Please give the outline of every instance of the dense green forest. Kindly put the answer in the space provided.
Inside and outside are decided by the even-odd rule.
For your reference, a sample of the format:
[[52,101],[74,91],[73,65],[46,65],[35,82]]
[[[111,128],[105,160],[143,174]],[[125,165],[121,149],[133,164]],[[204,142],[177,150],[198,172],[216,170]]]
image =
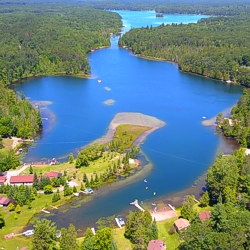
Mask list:
[[40,115],[40,111],[34,108],[32,104],[28,100],[27,101],[23,95],[19,98],[14,91],[6,88],[0,84],[0,134],[2,137],[15,136],[23,138],[27,138],[35,136],[37,132],[42,124],[42,120]]
[[136,29],[132,29],[121,37],[119,41],[119,46],[127,47],[139,56],[155,58],[171,61],[178,63],[181,71],[193,73],[212,78],[226,81],[230,80],[245,86],[250,86],[250,68],[250,32],[249,23],[250,19],[248,15],[242,15],[231,17],[215,17],[207,19],[202,19],[196,24],[182,24],[162,25],[155,28],[147,27]]
[[[204,192],[200,200],[200,206],[207,206],[209,202],[213,206],[211,209],[211,218],[202,223],[193,208],[194,201],[190,195],[185,203],[184,201],[181,212],[182,217],[189,219],[191,223],[191,225],[188,229],[183,231],[180,235],[183,240],[179,248],[183,250],[200,249],[226,249],[249,249],[250,245],[249,238],[250,232],[249,228],[250,212],[250,155],[245,155],[245,149],[240,148],[229,155],[223,156],[221,153],[217,158],[214,163],[209,169],[207,175],[207,191]],[[208,199],[206,205],[204,201],[207,200],[202,198],[208,195]]]
[[[111,33],[118,33],[122,24],[120,17],[117,13],[107,12],[105,11],[74,7],[69,8],[63,7],[59,8],[52,5],[44,8],[34,7],[30,6],[24,9],[17,7],[13,13],[2,13],[0,16],[0,44],[1,48],[0,55],[0,79],[4,85],[20,79],[35,75],[52,74],[89,74],[90,68],[86,57],[86,53],[96,48],[110,45],[110,37]],[[3,7],[2,12],[7,10]]]
[[224,118],[222,113],[218,114],[217,118],[218,126],[223,132],[226,136],[236,138],[240,144],[244,147],[250,148],[250,90],[246,88],[243,92],[243,94],[239,100],[236,106],[232,108],[230,119],[222,119]]

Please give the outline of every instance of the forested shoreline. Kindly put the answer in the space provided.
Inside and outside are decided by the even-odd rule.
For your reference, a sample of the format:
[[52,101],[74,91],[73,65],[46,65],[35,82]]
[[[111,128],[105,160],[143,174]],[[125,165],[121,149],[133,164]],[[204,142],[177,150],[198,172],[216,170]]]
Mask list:
[[119,40],[119,46],[129,48],[138,56],[154,58],[175,62],[179,64],[179,69],[185,72],[192,73],[211,78],[226,81],[231,81],[249,87],[250,85],[249,70],[250,62],[250,35],[249,24],[250,18],[246,15],[241,16],[227,17],[215,17],[206,19],[202,19],[196,24],[179,24],[163,25],[156,27],[145,27],[131,30],[122,36]]
[[1,28],[0,41],[1,48],[0,57],[0,80],[5,85],[28,77],[40,75],[66,74],[71,75],[88,75],[90,71],[90,67],[86,55],[89,51],[104,47],[110,46],[110,36],[119,32],[122,25],[120,16],[116,13],[73,6],[70,9],[63,5],[61,8],[51,5],[43,8],[29,6],[23,10],[17,7],[12,13],[3,13],[7,9],[3,9],[0,18],[0,30]]

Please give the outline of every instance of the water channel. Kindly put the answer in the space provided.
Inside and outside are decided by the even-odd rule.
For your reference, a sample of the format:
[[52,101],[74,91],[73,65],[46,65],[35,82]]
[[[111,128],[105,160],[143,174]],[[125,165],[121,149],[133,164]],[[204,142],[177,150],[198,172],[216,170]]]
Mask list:
[[[51,159],[52,157],[61,158],[67,157],[71,151],[75,153],[83,146],[105,134],[110,122],[118,112],[138,112],[156,117],[166,122],[166,126],[150,134],[140,148],[146,156],[150,163],[132,177],[120,181],[100,188],[94,194],[89,202],[82,200],[76,200],[64,206],[49,218],[57,223],[58,227],[65,227],[72,223],[78,228],[85,228],[93,225],[98,218],[116,214],[125,215],[131,207],[129,203],[135,199],[148,203],[189,187],[198,177],[204,173],[212,163],[219,151],[228,152],[234,148],[233,142],[215,133],[215,129],[211,127],[206,127],[201,124],[203,115],[209,118],[216,116],[221,111],[233,106],[242,94],[242,87],[231,85],[193,75],[185,74],[179,71],[177,65],[167,62],[147,60],[136,57],[127,50],[118,48],[117,44],[118,38],[113,36],[110,48],[99,50],[87,55],[91,66],[92,77],[88,79],[60,76],[54,77],[50,76],[33,79],[21,84],[16,87],[15,91],[22,91],[33,102],[42,104],[42,116],[50,119],[44,121],[44,129],[41,137],[36,139],[35,145],[29,148],[25,161],[38,161],[44,158]],[[162,23],[186,23],[195,22],[204,16],[192,15],[166,15],[162,20],[155,18],[155,12],[117,11],[123,17],[124,31],[128,30],[132,27],[139,27],[148,25],[156,26]],[[105,105],[104,102],[110,99],[114,100],[113,105]],[[146,177],[148,181],[146,190],[144,181]],[[97,83],[97,79],[102,79],[101,83]]]

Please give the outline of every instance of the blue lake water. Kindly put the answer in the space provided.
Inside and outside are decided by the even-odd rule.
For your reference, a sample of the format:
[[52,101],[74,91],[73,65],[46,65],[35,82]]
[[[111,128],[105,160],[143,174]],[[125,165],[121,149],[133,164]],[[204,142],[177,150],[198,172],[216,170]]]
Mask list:
[[[203,115],[209,118],[216,116],[220,112],[234,105],[242,94],[242,87],[231,85],[197,76],[181,73],[176,65],[172,63],[142,59],[132,55],[128,50],[118,48],[117,44],[118,38],[114,37],[110,48],[102,49],[87,55],[91,66],[92,78],[88,79],[61,76],[55,77],[48,76],[31,80],[16,87],[16,91],[22,91],[34,102],[45,100],[53,103],[41,109],[43,118],[48,116],[49,120],[44,120],[44,130],[42,136],[36,140],[35,147],[30,147],[25,161],[38,161],[43,158],[62,157],[68,156],[70,152],[76,153],[80,147],[104,135],[115,114],[119,112],[138,112],[156,117],[166,122],[166,126],[150,134],[140,147],[152,163],[152,167],[147,167],[138,174],[120,182],[103,187],[96,191],[91,201],[87,203],[82,203],[80,208],[76,208],[65,213],[58,211],[50,219],[56,221],[59,227],[73,223],[79,228],[90,226],[100,217],[127,212],[130,207],[129,203],[135,199],[149,202],[157,197],[165,197],[169,194],[188,187],[202,174],[207,170],[216,156],[222,137],[216,134],[213,128],[205,127],[201,124]],[[163,20],[156,19],[154,12],[116,11],[122,16],[126,31],[131,27],[139,27],[149,25],[157,26],[162,21],[170,23],[184,23],[195,22],[204,16],[184,15],[165,15]],[[112,99],[116,102],[112,105],[105,105],[104,101]],[[148,180],[148,190],[145,189],[144,177]],[[229,150],[231,146],[230,142],[223,150]],[[101,85],[96,81],[102,79]],[[157,196],[152,196],[155,191]],[[107,92],[106,87],[111,89]]]

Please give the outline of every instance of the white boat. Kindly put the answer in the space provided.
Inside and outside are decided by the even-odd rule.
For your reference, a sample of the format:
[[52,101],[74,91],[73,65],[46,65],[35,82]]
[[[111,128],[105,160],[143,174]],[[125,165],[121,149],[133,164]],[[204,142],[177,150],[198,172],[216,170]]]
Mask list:
[[88,194],[92,194],[93,192],[94,191],[90,188],[88,188],[84,190],[83,193]]
[[144,179],[144,182],[147,183],[147,181],[148,180]]
[[206,119],[206,117],[204,116],[201,118]]
[[99,78],[98,81],[98,83],[101,83],[102,82]]

